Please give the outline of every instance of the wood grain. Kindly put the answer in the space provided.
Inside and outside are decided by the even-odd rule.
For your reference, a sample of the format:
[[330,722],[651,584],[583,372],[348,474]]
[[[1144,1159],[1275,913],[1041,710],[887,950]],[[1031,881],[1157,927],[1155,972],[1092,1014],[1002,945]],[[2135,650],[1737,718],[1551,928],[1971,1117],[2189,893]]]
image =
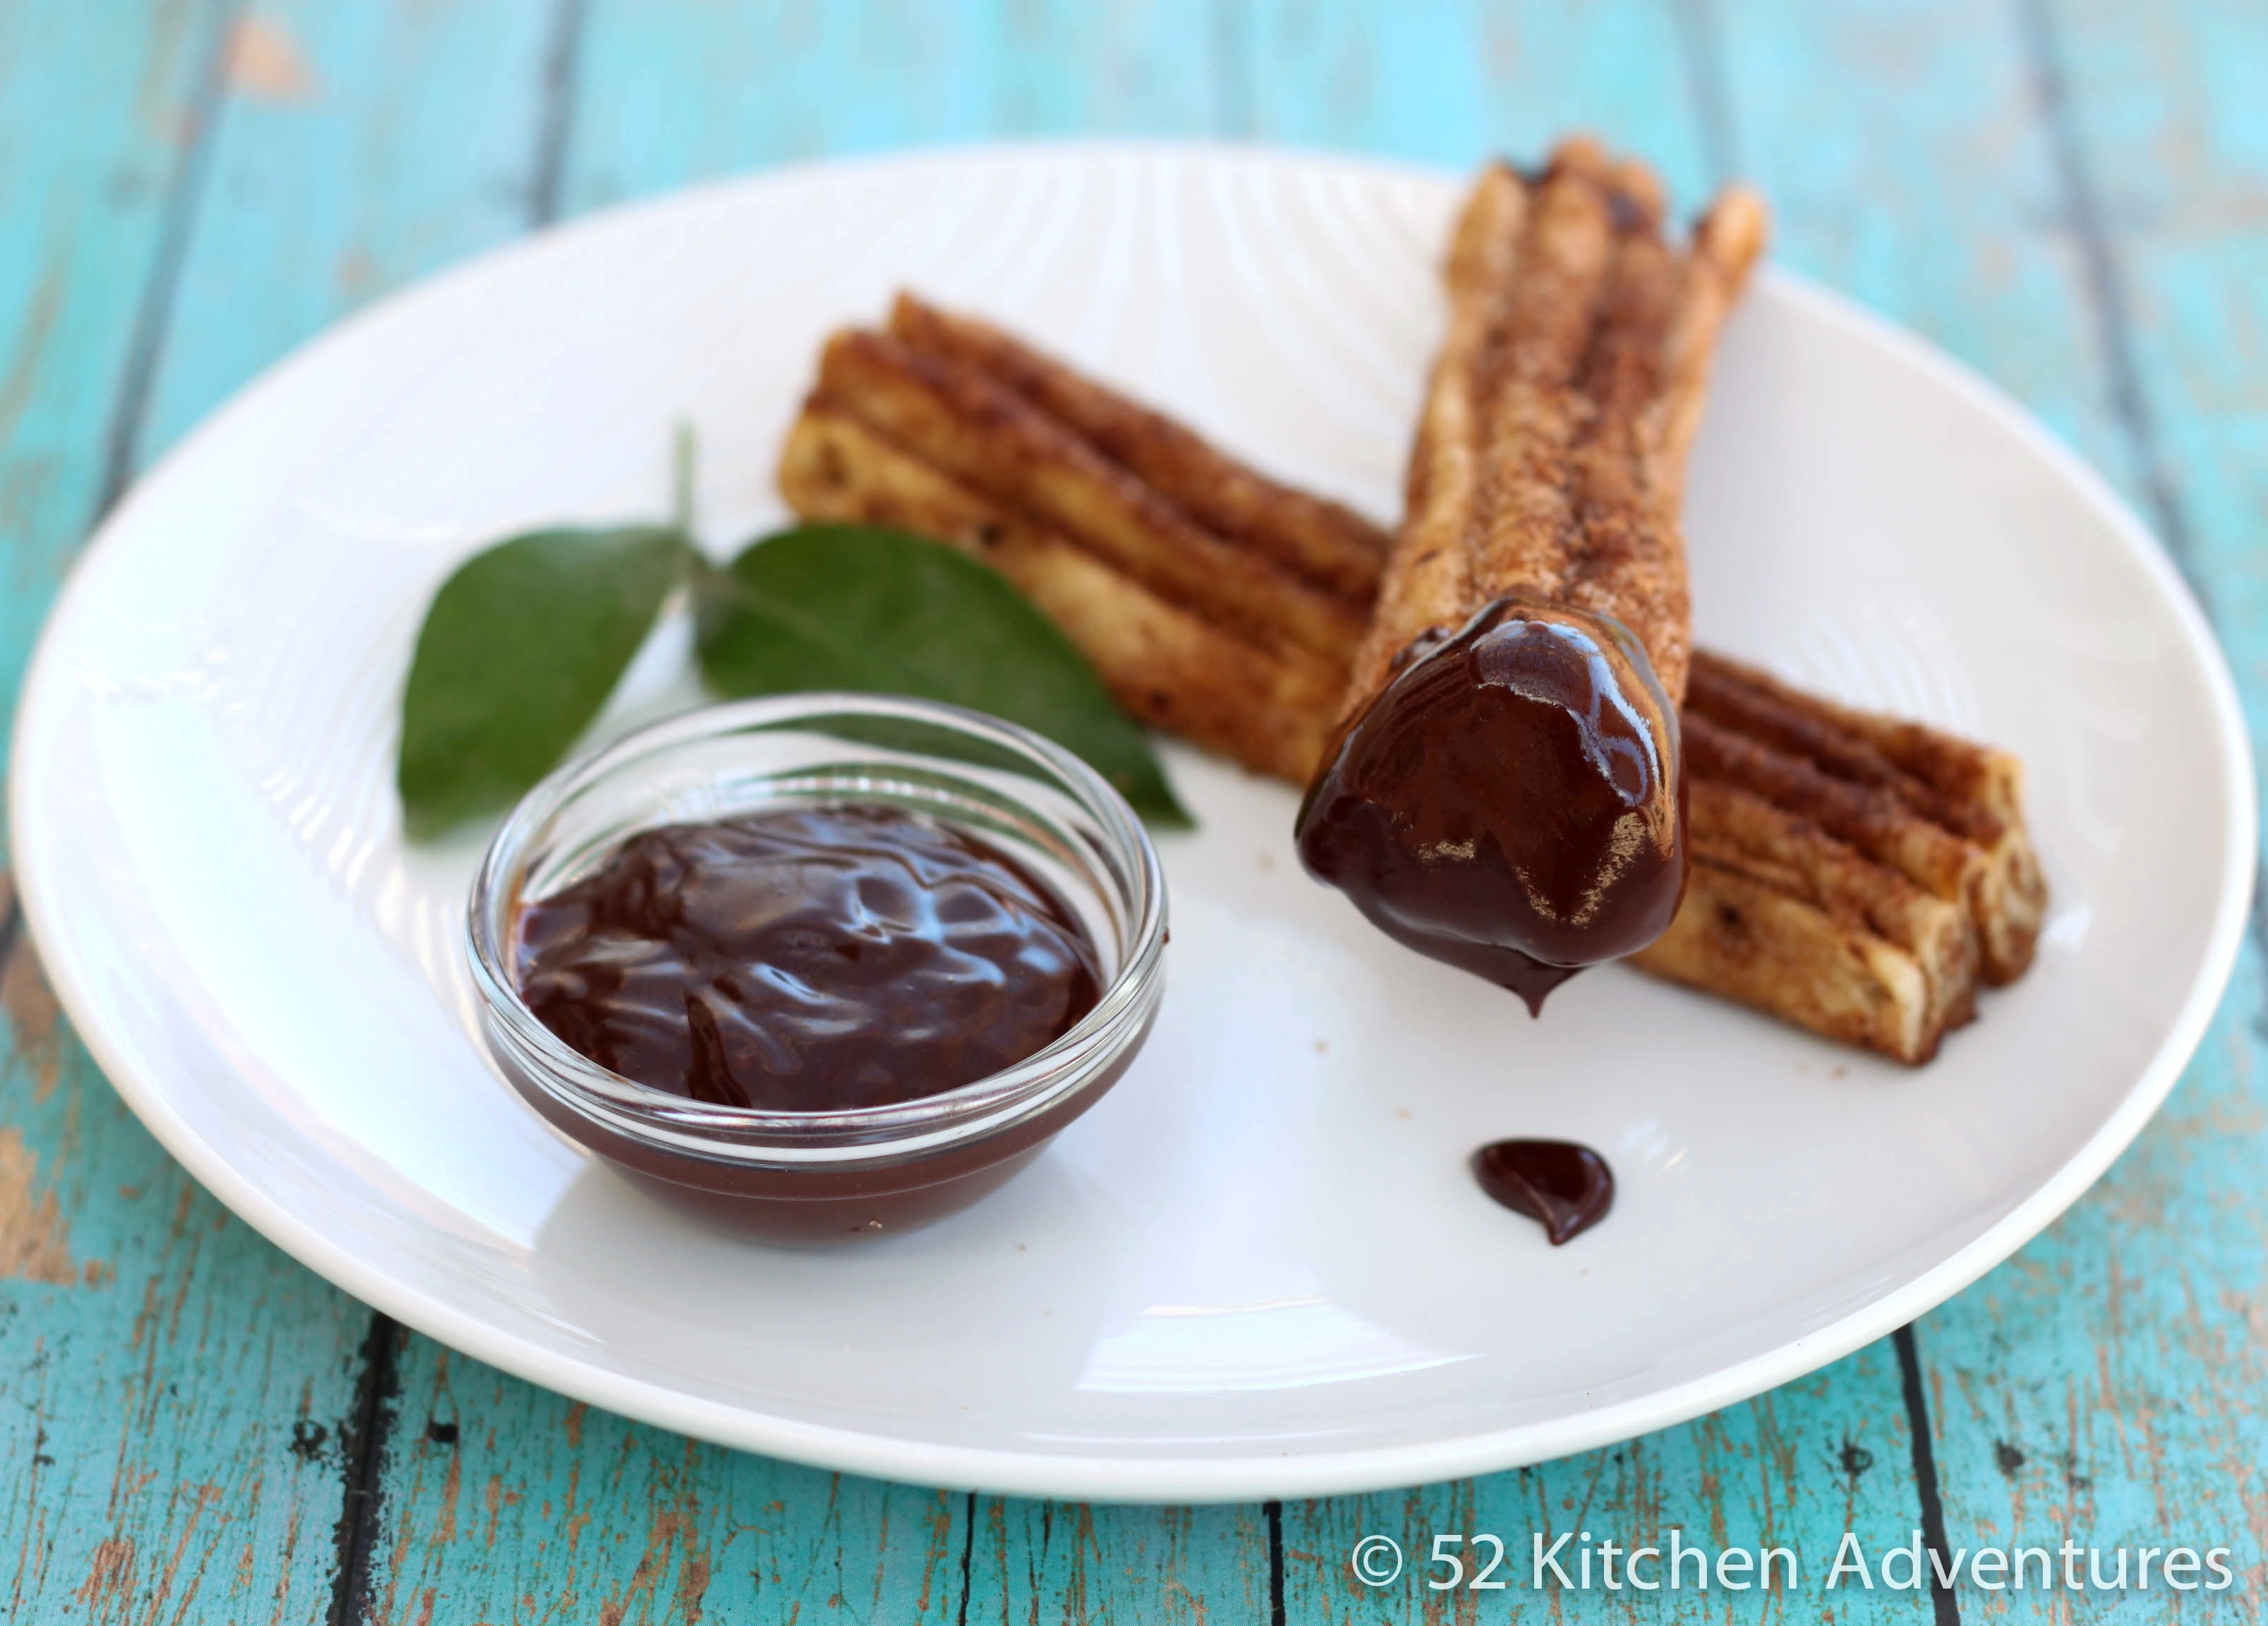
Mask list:
[[[247,373],[371,292],[486,241],[459,224],[489,198],[495,175],[448,163],[447,122],[492,93],[473,28],[446,28],[447,15],[515,20],[497,6],[320,8],[336,34],[320,38],[298,13],[208,4],[71,3],[0,9],[0,525],[10,555],[0,611],[0,658],[11,696],[34,629],[87,525],[120,482]],[[0,988],[11,1039],[0,1075],[0,1542],[11,1619],[315,1621],[330,1615],[369,1311],[272,1249],[195,1187],[129,1115],[58,1019],[7,896],[0,912]],[[365,275],[348,242],[319,243],[325,210],[353,217],[374,248]],[[385,126],[421,104],[429,144],[415,152]],[[353,184],[359,166],[421,195],[407,202]],[[288,149],[303,159],[298,193],[274,154]],[[343,137],[328,149],[308,139],[312,124]]]
[[202,203],[188,239],[135,460],[144,465],[270,361],[381,293],[529,228],[545,114],[549,7],[495,0],[424,0],[409,7],[375,0],[275,0],[247,13],[236,29]]
[[1104,7],[1068,0],[979,0],[948,7],[889,0],[859,5],[747,5],[708,3],[662,7],[639,0],[590,0],[564,166],[566,208],[577,210],[761,166],[928,143],[1075,134],[1203,135],[1235,121],[1233,63],[1223,56],[1217,7],[1200,0],[1145,0]]
[[[430,0],[408,7],[377,0],[277,0],[239,17],[223,57],[221,97],[196,217],[183,239],[168,323],[152,357],[147,410],[128,445],[135,467],[157,455],[261,368],[377,296],[448,262],[510,239],[539,224],[548,142],[556,126],[553,6],[520,0]],[[379,1600],[372,1569],[387,1549],[387,1465],[393,1459],[403,1339],[391,1323],[357,1306],[339,1331],[347,1388],[335,1404],[328,1506],[317,1552],[330,1610],[342,1619],[364,1619]]]
[[1268,1512],[1257,1505],[1208,1507],[1126,1507],[983,1497],[976,1498],[966,1620],[1010,1626],[1044,1622],[1093,1622],[1123,1626],[1149,1622],[1197,1626],[1214,1621],[1264,1622],[1270,1618],[1270,1576]]
[[[0,688],[10,694],[65,562],[104,495],[269,359],[380,291],[558,213],[797,157],[991,135],[1128,132],[1248,134],[1455,166],[1587,124],[1652,157],[1687,202],[1734,168],[1759,178],[1779,209],[1781,257],[1913,325],[2016,393],[2123,486],[2175,546],[2228,642],[2254,723],[2268,722],[2268,33],[2232,0],[2146,11],[2100,0],[1600,3],[1406,7],[1379,0],[766,6],[610,0],[276,0],[237,18],[217,0],[24,0],[0,11]],[[15,1618],[425,1621],[1501,1619],[1529,1600],[1356,1585],[1345,1557],[1360,1534],[1392,1534],[1420,1561],[1434,1534],[1565,1528],[1798,1549],[1814,1577],[1846,1527],[1878,1549],[1915,1527],[1926,1499],[1897,1357],[1887,1343],[1750,1403],[1615,1449],[1487,1479],[1279,1508],[1105,1509],[884,1487],[726,1453],[585,1410],[381,1324],[223,1215],[132,1122],[57,1019],[28,955],[1,926],[0,993],[12,1034],[0,1078],[0,1534]],[[2251,1618],[2268,1578],[2264,1277],[2263,945],[2254,945],[2196,1066],[2136,1149],[2058,1226],[1918,1327],[1913,1346],[1948,1541],[2221,1541],[2238,1548],[2248,1589],[2183,1618]],[[2071,1600],[1809,1593],[1558,1594],[1542,1601],[1552,1619],[1734,1620],[2075,1619]],[[342,1505],[367,1541],[366,1567],[337,1586]]]
[[[339,1509],[335,1431],[353,1391],[351,1359],[362,1309],[262,1242],[196,1188],[127,1112],[61,1021],[0,882],[0,997],[8,1024],[0,1066],[0,1615],[24,1621],[318,1620],[328,1605],[331,1532]],[[173,254],[191,204],[225,12],[216,4],[84,0],[0,8],[0,533],[8,552],[0,604],[0,682],[11,700],[36,627],[87,524],[111,493],[167,305]]]
[[0,583],[0,690],[11,702],[0,721],[0,743],[12,736],[13,702],[34,635],[78,541],[108,494],[112,442],[134,408],[140,362],[159,319],[169,230],[193,166],[195,131],[220,26],[220,8],[206,0],[92,0],[83,5],[11,5],[0,9],[0,533],[9,554]]
[[2118,442],[2102,404],[2084,284],[2073,259],[2046,227],[2055,198],[2054,145],[2036,103],[2014,11],[1941,0],[1820,7],[1796,0],[1732,0],[1713,9],[1730,120],[1748,170],[1774,202],[1776,261],[1816,276],[1929,338],[2021,400],[2095,464],[2115,467]]
[[329,1601],[341,1424],[351,1406],[362,1307],[276,1251],[203,1193],[133,1119],[57,1018],[5,899],[11,926],[4,966],[11,1044],[0,1068],[0,1614],[15,1620],[320,1620]]
[[385,1519],[370,1597],[372,1621],[411,1622],[496,1620],[630,1623],[826,1620],[947,1624],[958,1619],[966,1543],[966,1495],[843,1477],[705,1445],[570,1402],[421,1339],[410,1340],[402,1357],[398,1416],[387,1457]]
[[[1927,1322],[1933,1390],[1948,1421],[1946,1494],[1948,1527],[1974,1540],[2070,1536],[2085,1546],[2231,1546],[2245,1593],[2187,1600],[2186,1619],[2257,1619],[2268,1576],[2268,1212],[2260,1171],[2268,1165],[2262,916],[2257,899],[2253,940],[2196,1062],[2138,1143],[2058,1225]],[[2268,579],[2260,545],[2268,489],[2268,37],[2257,13],[2232,4],[2138,9],[2074,1],[2018,10],[2032,94],[2055,148],[2056,173],[2042,223],[2085,291],[2093,406],[2115,441],[2102,465],[2176,553],[2228,650],[2256,739],[2268,718]]]
[[1722,177],[1702,100],[1697,100],[1688,29],[1677,7],[1654,0],[1584,0],[1579,4],[1493,4],[1474,0],[1419,6],[1305,0],[1256,0],[1249,25],[1256,135],[1299,145],[1346,148],[1469,172],[1493,153],[1538,161],[1563,133],[1583,129],[1655,166],[1678,202],[1697,205]]

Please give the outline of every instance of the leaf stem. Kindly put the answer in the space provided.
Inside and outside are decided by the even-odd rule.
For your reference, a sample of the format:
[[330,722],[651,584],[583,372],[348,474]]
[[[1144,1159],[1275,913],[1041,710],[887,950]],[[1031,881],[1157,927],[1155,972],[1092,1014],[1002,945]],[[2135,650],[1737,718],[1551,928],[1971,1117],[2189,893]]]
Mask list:
[[695,520],[695,484],[697,453],[697,438],[690,419],[681,418],[675,422],[673,440],[673,475],[672,526],[689,542],[693,538]]

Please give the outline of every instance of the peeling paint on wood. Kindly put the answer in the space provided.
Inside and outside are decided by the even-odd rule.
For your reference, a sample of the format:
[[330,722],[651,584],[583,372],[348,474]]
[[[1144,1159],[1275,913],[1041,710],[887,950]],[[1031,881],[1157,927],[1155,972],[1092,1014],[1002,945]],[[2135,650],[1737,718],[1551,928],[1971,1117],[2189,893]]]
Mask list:
[[[885,1622],[954,1622],[959,1604],[964,1496],[837,1476],[710,1446],[582,1407],[416,1338],[403,1354],[401,1414],[387,1462],[387,1525],[374,1581],[372,1619],[389,1623],[435,1620],[602,1621],[611,1626],[692,1626],[692,1622],[817,1619]],[[482,1486],[475,1513],[465,1508],[467,1487]]]
[[257,100],[290,104],[314,99],[321,89],[317,75],[303,54],[293,32],[284,21],[255,11],[240,18],[235,25],[228,51],[226,75],[231,92]]
[[55,1192],[37,1187],[38,1156],[26,1146],[21,1132],[13,1127],[0,1128],[0,1276],[67,1286],[80,1282],[80,1271],[70,1251],[68,1222],[63,1218]]
[[33,1070],[35,1100],[44,1102],[54,1092],[61,1070],[60,1010],[27,935],[19,932],[7,950],[4,964],[0,964],[0,1011],[4,1011],[17,1055]]
[[[0,908],[0,1005],[10,1018],[0,1058],[0,1145],[12,1275],[0,1277],[0,1619],[166,1623],[320,1621],[332,1593],[328,1534],[341,1506],[334,1453],[303,1449],[316,1429],[334,1438],[354,1395],[353,1357],[368,1313],[271,1247],[196,1189],[125,1109],[57,1016],[10,908]],[[4,727],[33,633],[101,497],[113,439],[136,426],[124,408],[140,313],[163,310],[166,215],[228,8],[222,0],[43,0],[0,6],[0,373],[12,388],[0,436],[0,727]]]

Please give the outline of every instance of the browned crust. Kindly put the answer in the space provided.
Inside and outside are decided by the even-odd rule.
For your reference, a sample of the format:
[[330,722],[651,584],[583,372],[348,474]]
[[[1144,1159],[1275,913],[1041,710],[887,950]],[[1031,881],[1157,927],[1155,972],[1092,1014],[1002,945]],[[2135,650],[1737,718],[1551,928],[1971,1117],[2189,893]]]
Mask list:
[[1917,958],[1888,939],[1813,903],[1773,881],[1745,873],[1711,858],[1696,857],[1690,866],[1685,897],[1668,931],[1631,960],[1642,970],[1764,1012],[1823,1036],[1874,1050],[1911,1065],[1932,1060],[1946,1027],[1933,1016],[1937,1004]]
[[1640,629],[1658,676],[1673,701],[1683,697],[1690,649],[1690,600],[1683,535],[1676,504],[1662,502],[1655,489],[1659,464],[1674,461],[1682,482],[1683,452],[1672,460],[1653,443],[1669,383],[1668,345],[1671,332],[1681,320],[1688,278],[1685,261],[1661,239],[1657,209],[1642,208],[1631,218],[1645,223],[1622,231],[1596,337],[1585,363],[1582,387],[1588,402],[1588,419],[1570,452],[1568,483],[1575,495],[1582,545],[1569,549],[1557,597]]
[[1913,959],[1926,992],[1919,1020],[1933,1033],[1965,1022],[1973,1014],[1977,965],[1976,935],[1960,903],[1938,897],[1837,839],[1815,822],[1738,785],[1697,778],[1689,781],[1688,851],[1692,858],[1713,863],[1819,910],[1841,928],[1880,937]]
[[1344,668],[1295,649],[1260,649],[1150,592],[1054,530],[991,501],[896,445],[837,404],[814,396],[792,430],[781,457],[777,481],[785,501],[805,518],[894,525],[952,543],[999,570],[1079,647],[1129,714],[1265,773],[1303,781],[1322,748],[1324,729],[1344,681]]
[[818,390],[896,444],[996,504],[1069,536],[1160,597],[1234,629],[1255,644],[1293,644],[1336,665],[1361,633],[1361,610],[1297,578],[1256,554],[1206,531],[1153,489],[1021,396],[963,362],[913,350],[887,335],[853,329],[833,335],[822,357]]
[[[1633,232],[1618,232],[1616,218],[1620,196],[1607,186],[1595,148],[1572,142],[1560,150],[1544,180],[1531,190],[1504,321],[1482,358],[1483,473],[1476,511],[1466,521],[1471,595],[1433,618],[1442,630],[1455,626],[1491,600],[1517,591],[1546,600],[1558,600],[1590,540],[1587,494],[1573,454],[1595,409],[1585,364],[1594,348],[1612,343],[1611,324],[1618,314],[1609,291],[1630,239],[1657,219],[1632,202]],[[1647,629],[1631,624],[1642,643],[1653,649]]]
[[1705,715],[1688,712],[1684,719],[1683,741],[1687,771],[1692,778],[1723,781],[1750,790],[1778,806],[1800,815],[1938,897],[1957,901],[1969,898],[1972,876],[1984,863],[1981,848],[1914,811],[1892,791],[1834,777],[1805,760],[1733,731]]
[[2009,983],[2030,965],[2045,909],[2045,881],[2021,816],[2021,766],[2013,754],[1989,748],[1929,727],[1837,705],[1722,657],[1697,656],[1688,700],[1688,716],[1698,715],[1808,763],[1822,774],[1887,793],[1927,821],[1960,835],[1979,850],[1983,862],[1969,875],[1970,912],[1979,937],[1982,975],[1993,986]]
[[1486,604],[1508,594],[1573,606],[1618,621],[1638,636],[1672,703],[1682,698],[1690,650],[1690,599],[1679,513],[1685,462],[1722,320],[1762,246],[1765,214],[1753,194],[1734,190],[1720,200],[1683,250],[1665,241],[1659,182],[1638,164],[1611,161],[1594,143],[1580,138],[1562,144],[1542,177],[1529,181],[1500,164],[1484,171],[1467,199],[1445,270],[1451,315],[1412,450],[1405,521],[1389,559],[1369,631],[1355,657],[1346,713],[1368,705],[1404,651],[1425,634],[1450,631]]
[[2004,823],[2021,824],[2021,762],[2012,754],[1912,721],[1847,707],[1798,689],[1758,669],[1717,655],[1708,664],[1718,693],[1745,692],[1752,707],[1769,701],[1867,746],[1901,773],[1931,788],[1944,807],[1967,820],[1989,819]]
[[1483,368],[1489,347],[1509,304],[1520,238],[1528,205],[1528,190],[1510,168],[1498,164],[1484,172],[1469,194],[1456,225],[1445,272],[1449,307],[1448,328],[1433,368],[1408,467],[1403,523],[1384,570],[1367,634],[1355,655],[1349,695],[1365,697],[1376,691],[1399,654],[1433,626],[1441,607],[1465,603],[1474,597],[1467,531],[1479,506],[1484,432]]
[[[1942,1034],[1972,1015],[1976,986],[2012,982],[2031,960],[2045,903],[2045,884],[2022,817],[2020,771],[2014,757],[1923,725],[1837,706],[1723,658],[1697,652],[1683,723],[1695,879],[1668,939],[1633,959],[1638,968],[1745,1002],[1798,1024],[1914,1063],[1933,1055]],[[1885,945],[1911,961],[1913,975],[1888,973]]]
[[1941,794],[1935,787],[1903,769],[1863,734],[1848,725],[1842,709],[1777,682],[1760,673],[1716,655],[1698,654],[1693,662],[1686,709],[1808,761],[1836,776],[1889,791],[1919,813],[1983,843],[1999,835],[2002,820],[1984,805]]
[[909,293],[898,294],[888,321],[891,335],[916,351],[953,359],[981,371],[1079,436],[1206,528],[1226,540],[1244,545],[1318,587],[1366,610],[1392,540],[1389,533],[1352,510],[1270,480],[1227,455],[1182,425],[1073,371],[987,323],[933,307]]
[[1721,193],[1697,223],[1685,263],[1683,299],[1668,337],[1664,364],[1668,385],[1652,409],[1655,416],[1645,437],[1651,461],[1648,482],[1655,502],[1674,517],[1682,512],[1688,457],[1703,416],[1710,372],[1723,327],[1769,239],[1770,210],[1759,193],[1737,184]]

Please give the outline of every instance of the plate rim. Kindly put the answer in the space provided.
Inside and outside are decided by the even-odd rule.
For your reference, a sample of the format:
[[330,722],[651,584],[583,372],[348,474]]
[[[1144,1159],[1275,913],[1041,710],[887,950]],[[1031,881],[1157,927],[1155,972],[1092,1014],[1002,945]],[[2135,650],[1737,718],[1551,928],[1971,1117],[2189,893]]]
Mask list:
[[[168,1105],[165,1093],[132,1077],[99,1027],[84,1019],[97,1002],[65,973],[49,972],[57,999],[104,1078],[168,1153],[224,1205],[300,1264],[401,1324],[528,1381],[644,1423],[789,1461],[888,1480],[998,1494],[1119,1502],[1210,1503],[1360,1493],[1496,1472],[1591,1450],[1689,1420],[1807,1374],[1900,1328],[1970,1284],[2046,1228],[2094,1184],[2154,1115],[2200,1045],[2235,970],[2257,872],[2257,796],[2250,742],[2233,673],[2205,610],[2164,547],[2108,481],[2004,389],[1926,339],[1802,274],[1767,263],[1763,276],[1773,292],[1891,355],[1992,418],[2067,481],[2160,589],[2204,678],[2228,790],[2221,890],[2197,976],[2155,1051],[2110,1116],[2055,1172],[1977,1238],[1911,1280],[1807,1335],[1653,1394],[1552,1419],[1412,1444],[1292,1455],[1188,1458],[1057,1453],[953,1445],[795,1420],[681,1393],[659,1381],[611,1372],[422,1297],[268,1198]],[[58,936],[37,847],[26,840],[40,825],[24,759],[33,718],[62,681],[57,647],[92,560],[208,439],[359,329],[523,256],[544,254],[636,217],[699,207],[736,195],[843,177],[1020,163],[1192,163],[1454,185],[1459,173],[1442,167],[1287,145],[1197,140],[1087,138],[964,143],[777,166],[615,205],[479,253],[397,290],[304,341],[239,387],[144,474],[81,547],[34,642],[17,707],[8,791],[11,872],[24,925],[36,945]]]

